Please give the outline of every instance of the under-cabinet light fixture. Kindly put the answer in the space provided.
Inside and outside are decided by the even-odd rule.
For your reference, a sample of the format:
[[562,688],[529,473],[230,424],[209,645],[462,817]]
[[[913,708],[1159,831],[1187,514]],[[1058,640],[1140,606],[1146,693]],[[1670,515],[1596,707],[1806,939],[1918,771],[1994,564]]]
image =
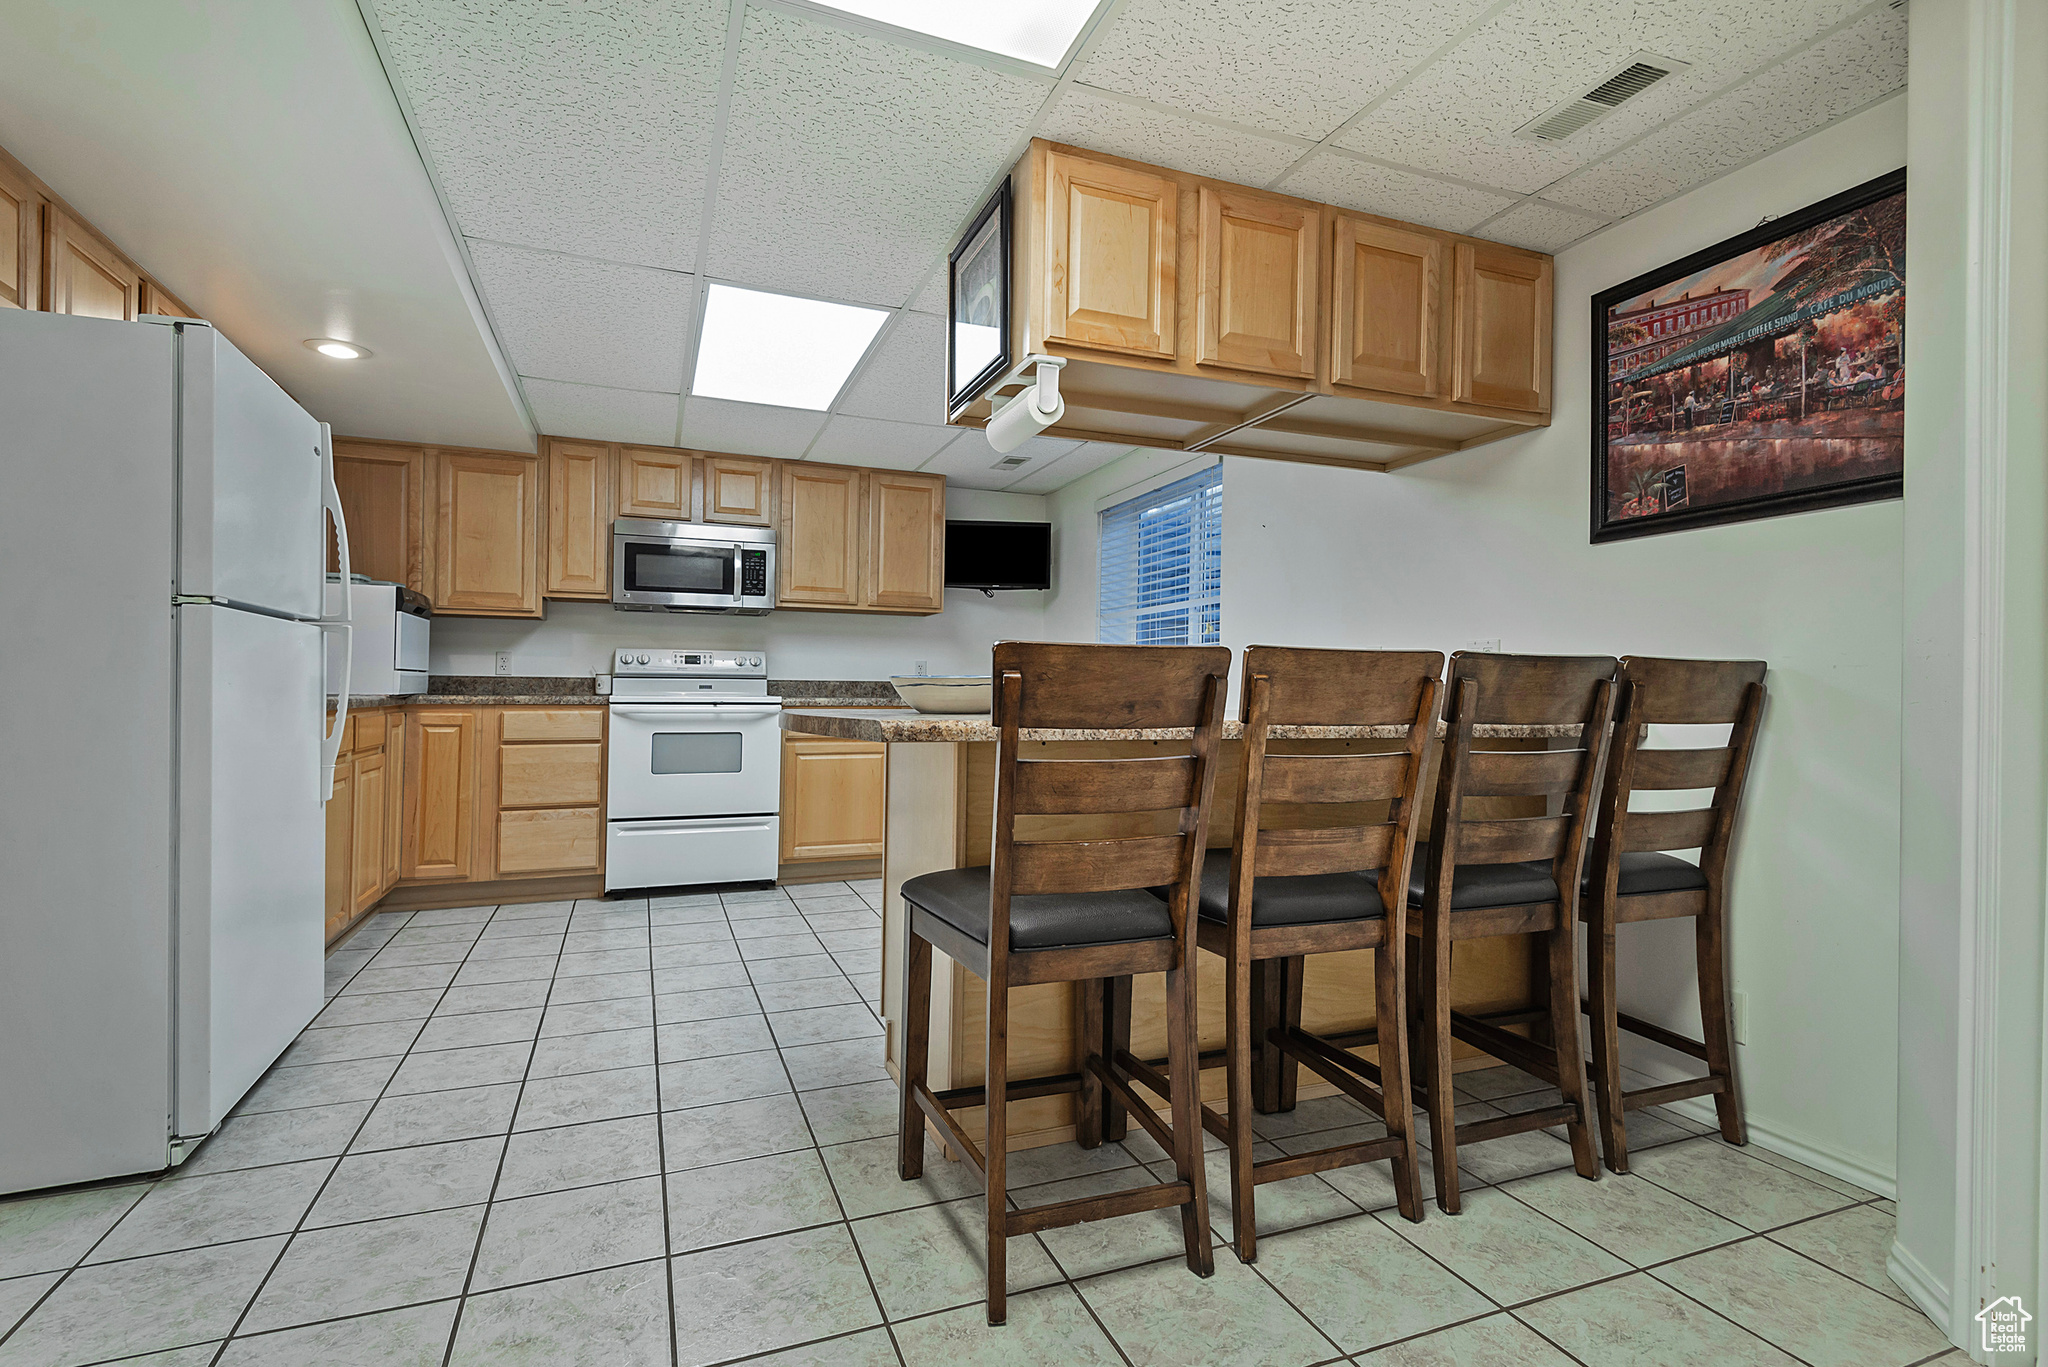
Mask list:
[[692,395],[815,411],[827,410],[889,316],[886,310],[714,284],[709,287],[692,390]]
[[1100,0],[977,0],[838,0],[822,6],[921,34],[1057,70]]

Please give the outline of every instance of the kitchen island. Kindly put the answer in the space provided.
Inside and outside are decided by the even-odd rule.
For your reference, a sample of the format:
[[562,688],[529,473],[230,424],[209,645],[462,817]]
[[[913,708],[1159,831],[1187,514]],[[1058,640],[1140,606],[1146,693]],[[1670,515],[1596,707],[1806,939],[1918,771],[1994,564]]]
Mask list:
[[[788,732],[885,744],[887,803],[883,856],[884,916],[880,1011],[886,1028],[889,1071],[900,1078],[905,914],[902,883],[923,873],[990,862],[997,732],[987,714],[922,714],[906,708],[786,708],[781,723]],[[985,992],[978,977],[934,949],[929,1078],[934,1090],[977,1085],[983,1078]],[[1459,945],[1454,993],[1457,1010],[1474,1013],[1519,1010],[1542,1001],[1541,968],[1530,937],[1504,937]],[[1011,1077],[1023,1078],[1072,1070],[1077,1064],[1074,984],[1052,982],[1013,990],[1010,1019]],[[1310,958],[1305,975],[1303,1025],[1315,1033],[1339,1037],[1374,1025],[1375,1013],[1370,949]],[[1328,753],[1398,750],[1400,727],[1275,727],[1270,749]],[[1025,731],[1026,758],[1055,758],[1108,745],[1130,754],[1170,747],[1186,733]],[[1009,1148],[1020,1149],[1072,1139],[1071,1096],[1057,1095],[1010,1102]],[[1227,858],[1234,824],[1243,725],[1226,721],[1209,828],[1210,858]],[[1163,976],[1151,975],[1133,983],[1132,1049],[1141,1058],[1157,1058],[1165,1053]],[[1204,1051],[1222,1047],[1225,1003],[1221,958],[1200,952],[1198,1030]],[[1567,728],[1483,727],[1476,733],[1502,749],[1576,744]],[[1031,838],[1080,838],[1132,817],[1032,817]],[[1490,799],[1488,816],[1544,815],[1527,799]],[[1226,1076],[1220,1066],[1204,1073],[1203,1099],[1221,1102]],[[1336,1090],[1304,1070],[1298,1094],[1303,1100]],[[978,1111],[962,1111],[961,1123],[974,1134],[982,1124]],[[1465,1046],[1459,1048],[1478,1067],[1493,1062]],[[1424,791],[1421,820],[1427,834],[1428,793]],[[1356,1051],[1371,1060],[1373,1045]]]

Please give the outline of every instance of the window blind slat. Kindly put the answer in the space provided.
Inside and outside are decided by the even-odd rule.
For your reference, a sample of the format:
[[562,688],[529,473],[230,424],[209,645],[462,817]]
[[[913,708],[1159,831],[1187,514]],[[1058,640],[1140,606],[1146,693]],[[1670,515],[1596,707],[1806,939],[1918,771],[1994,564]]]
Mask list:
[[1221,557],[1221,463],[1100,512],[1098,639],[1108,643],[1165,644],[1215,643],[1220,640]]

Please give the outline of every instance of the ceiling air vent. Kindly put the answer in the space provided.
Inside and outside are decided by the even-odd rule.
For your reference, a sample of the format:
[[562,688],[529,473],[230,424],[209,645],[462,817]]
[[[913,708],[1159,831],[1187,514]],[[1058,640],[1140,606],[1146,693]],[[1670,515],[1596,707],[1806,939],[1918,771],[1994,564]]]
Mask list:
[[990,468],[1005,471],[1014,470],[1028,464],[1033,457],[1012,455],[995,462]]
[[1554,143],[1567,139],[1666,77],[1688,68],[1689,64],[1651,53],[1638,53],[1605,80],[1589,90],[1556,106],[1515,130],[1515,136],[1534,141]]

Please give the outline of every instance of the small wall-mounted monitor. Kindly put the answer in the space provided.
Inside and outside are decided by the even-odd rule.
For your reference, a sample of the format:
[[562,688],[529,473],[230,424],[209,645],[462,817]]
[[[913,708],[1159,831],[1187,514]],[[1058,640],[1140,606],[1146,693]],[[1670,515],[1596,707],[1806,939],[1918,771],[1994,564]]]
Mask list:
[[945,583],[948,588],[1045,590],[1050,588],[1051,554],[1051,524],[1038,522],[947,520],[945,534]]

